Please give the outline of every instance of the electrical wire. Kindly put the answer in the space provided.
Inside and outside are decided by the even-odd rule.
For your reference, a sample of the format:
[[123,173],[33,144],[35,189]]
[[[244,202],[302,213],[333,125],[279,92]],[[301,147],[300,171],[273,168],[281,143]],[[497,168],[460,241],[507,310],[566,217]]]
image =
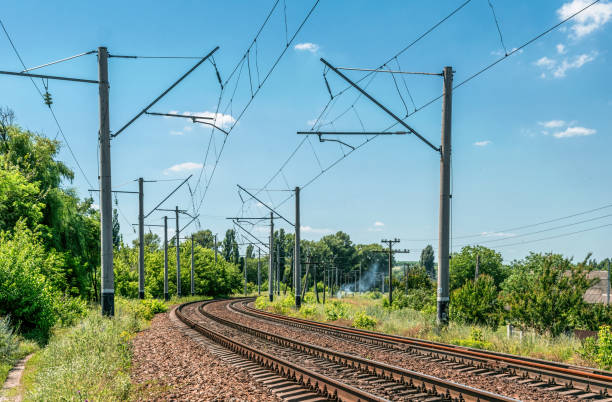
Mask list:
[[[544,36],[599,2],[601,0],[596,0],[586,6],[524,43],[519,47],[512,50],[506,55],[501,57],[497,60],[483,68],[457,84],[452,89],[456,89],[464,85],[507,58],[523,49]],[[378,137],[378,135],[369,138],[341,157],[310,180],[302,188],[307,186],[320,177],[331,168],[347,157],[355,151],[374,139]],[[449,18],[471,1],[468,0],[437,24],[410,44],[397,54],[400,54],[438,26]],[[403,120],[411,116],[429,106],[438,100],[442,98],[443,94],[440,94],[419,107],[409,114]],[[383,130],[383,132],[388,131],[400,123],[396,122],[390,126]],[[281,202],[277,207],[287,202],[293,196],[291,196]],[[349,87],[333,96],[335,99]],[[371,72],[356,82],[362,81],[366,77],[374,72]],[[378,69],[384,68],[385,64]]]
[[504,244],[496,246],[496,248],[500,248],[527,244],[537,242],[554,239],[568,236],[572,235],[591,231],[603,228],[612,226],[612,223],[606,224],[582,230],[571,232],[553,236],[532,240],[525,241],[516,243]]
[[[90,187],[93,188],[93,186],[87,177],[82,168],[68,141],[51,105],[48,105],[50,112],[67,147],[77,166],[79,170]],[[12,48],[19,60],[24,70],[28,70],[17,49],[12,40],[4,24],[0,18],[0,25],[2,28],[10,43]],[[32,83],[43,100],[45,99],[44,95],[38,86],[34,81],[32,77],[29,77]]]

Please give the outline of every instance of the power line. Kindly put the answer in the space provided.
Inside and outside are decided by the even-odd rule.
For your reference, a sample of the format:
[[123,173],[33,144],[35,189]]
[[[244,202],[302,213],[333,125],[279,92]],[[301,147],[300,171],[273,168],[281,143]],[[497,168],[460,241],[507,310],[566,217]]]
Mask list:
[[[90,187],[90,188],[94,186],[89,181],[73,151],[56,116],[52,107],[49,103],[48,105],[49,109],[52,116],[57,126],[59,131],[62,136],[67,147],[77,166],[79,170]],[[0,24],[10,43],[12,48],[19,60],[24,70],[28,70],[17,49],[12,40],[6,28],[1,19],[0,20]],[[32,77],[29,77],[32,83],[43,100],[46,99],[42,92],[34,81]]]
[[513,246],[527,244],[542,241],[559,238],[572,235],[586,232],[596,230],[601,228],[608,227],[612,226],[612,223],[607,224],[578,231],[571,232],[549,237],[532,240],[515,243],[507,244],[496,246],[496,248],[499,248]]
[[[612,204],[607,204],[607,205],[568,215],[539,222],[534,223],[506,229],[494,231],[468,235],[456,236],[455,239],[461,239],[487,236],[488,233],[501,233],[515,231],[533,227],[555,222],[587,214],[605,209],[612,207]],[[400,239],[406,241],[434,241],[439,240],[436,238],[431,238],[427,239]]]
[[[237,117],[233,121],[228,129],[228,133],[224,138],[214,164],[210,175],[203,190],[201,199],[198,206],[198,212],[201,207],[207,194],[209,188],[226,145],[229,135],[240,120],[254,99],[277,66],[283,56],[290,47],[290,45],[295,39],[320,2],[320,0],[316,0],[302,21],[265,75],[262,81],[258,83],[257,87],[246,104],[242,109]],[[238,63],[224,84],[224,88],[241,64],[238,78],[236,81],[236,89],[238,84],[240,75],[244,66],[245,57],[249,57],[251,49],[256,43],[256,41],[270,18],[279,1],[277,0],[250,45],[242,58]],[[225,110],[227,113],[227,108],[232,106],[234,93],[233,93]],[[199,178],[195,187],[196,191],[201,181]],[[214,116],[218,118],[218,111]]]
[[[453,90],[457,89],[496,65],[510,56],[522,50],[522,49],[536,41],[599,2],[601,0],[596,0],[578,11],[529,40],[492,63],[486,66],[454,86]],[[331,168],[347,157],[355,151],[379,136],[374,136],[367,139],[352,150],[342,156],[309,181],[302,188],[310,184],[321,176]],[[470,0],[468,0],[414,41],[397,54],[402,53],[415,43],[453,15],[470,2]],[[407,115],[404,120],[432,104],[442,98],[443,94],[441,94],[431,99]],[[274,207],[277,208],[287,202],[293,196],[290,196]],[[389,130],[400,123],[396,122],[382,131],[384,132]],[[334,95],[334,99],[350,88],[348,87]],[[370,72],[363,77],[355,81],[358,83],[374,72]],[[378,69],[383,68],[394,58],[392,58]]]

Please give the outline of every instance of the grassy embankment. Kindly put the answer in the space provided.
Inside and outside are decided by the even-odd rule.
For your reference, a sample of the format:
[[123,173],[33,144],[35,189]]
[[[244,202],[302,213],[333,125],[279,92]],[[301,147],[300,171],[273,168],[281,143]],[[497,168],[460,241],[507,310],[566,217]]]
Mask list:
[[116,298],[114,319],[103,318],[100,314],[99,307],[92,307],[86,317],[73,326],[66,328],[56,328],[45,348],[40,348],[27,363],[20,389],[15,391],[22,394],[25,401],[57,401],[75,401],[122,400],[131,399],[134,391],[130,384],[131,348],[131,338],[138,332],[146,328],[156,313],[165,311],[172,305],[202,298],[189,297],[178,299],[174,298],[165,303],[157,300],[132,300]]
[[596,362],[584,357],[582,342],[574,337],[566,336],[552,337],[526,332],[521,340],[517,335],[508,340],[505,326],[495,329],[472,325],[466,325],[452,322],[444,329],[440,330],[436,324],[435,313],[429,313],[406,308],[398,310],[393,310],[383,307],[382,299],[373,299],[371,295],[358,295],[335,299],[328,299],[326,304],[315,304],[313,294],[307,294],[300,310],[296,311],[292,297],[281,297],[270,303],[265,296],[257,299],[256,306],[272,312],[324,322],[373,330],[386,333],[435,341],[549,360],[593,367],[597,366]]

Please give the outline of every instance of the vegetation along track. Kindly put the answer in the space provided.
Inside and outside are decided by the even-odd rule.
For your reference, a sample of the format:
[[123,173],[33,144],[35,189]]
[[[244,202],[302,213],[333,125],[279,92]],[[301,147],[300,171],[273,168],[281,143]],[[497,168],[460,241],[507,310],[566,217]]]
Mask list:
[[449,368],[463,370],[472,368],[474,373],[484,375],[501,377],[528,386],[557,393],[578,400],[612,401],[612,372],[519,356],[452,345],[417,339],[385,334],[275,314],[254,308],[249,305],[252,300],[243,299],[232,302],[229,308],[237,312],[259,318],[317,332],[363,344],[398,350],[426,359],[439,361],[448,364]]
[[230,300],[218,301],[219,300],[184,304],[177,309],[177,316],[190,327],[229,349],[289,379],[297,382],[331,400],[354,401],[410,400],[443,401],[513,401],[514,399],[387,364],[344,353],[262,331],[233,322],[209,311],[207,307],[217,304],[225,306],[234,302]]

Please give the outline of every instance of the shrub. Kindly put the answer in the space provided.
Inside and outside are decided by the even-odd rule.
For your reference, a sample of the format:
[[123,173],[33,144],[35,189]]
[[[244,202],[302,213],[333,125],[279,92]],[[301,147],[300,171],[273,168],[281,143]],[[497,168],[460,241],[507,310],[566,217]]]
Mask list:
[[18,221],[12,236],[5,232],[0,233],[0,315],[10,315],[12,321],[26,336],[43,341],[47,339],[50,329],[59,320],[55,308],[58,302],[56,293],[51,287],[44,272],[49,273],[59,271],[58,260],[54,253],[46,250],[39,239],[39,235],[26,228],[24,221]]
[[340,319],[344,319],[348,318],[348,305],[336,300],[334,300],[325,304],[324,311],[326,320],[330,321],[334,321]]
[[409,289],[406,293],[401,289],[396,289],[393,293],[393,301],[390,307],[387,298],[383,298],[383,306],[392,310],[399,310],[405,308],[410,308],[414,310],[421,311],[430,306],[435,307],[435,294],[433,290],[429,289]]
[[612,333],[610,325],[602,325],[599,330],[598,335],[598,349],[596,357],[596,361],[601,368],[608,370],[612,367]]
[[373,317],[368,315],[363,311],[359,311],[355,316],[352,326],[356,328],[371,330],[375,329],[377,325],[377,320]]
[[500,324],[503,310],[502,306],[498,299],[498,291],[495,285],[493,278],[487,275],[480,275],[476,281],[468,281],[463,286],[452,293],[450,308],[450,318],[456,321],[469,324],[487,325],[494,329]]
[[317,310],[315,305],[314,305],[305,304],[300,307],[300,313],[303,317],[307,318],[311,318],[315,316]]
[[4,363],[7,364],[12,364],[15,354],[18,350],[19,344],[18,338],[11,327],[9,319],[6,317],[2,317],[4,318],[0,318],[0,364]]
[[452,343],[457,345],[482,349],[490,349],[494,346],[492,343],[485,341],[484,335],[482,329],[476,327],[472,327],[470,334],[470,339],[456,339],[452,340]]
[[166,312],[168,308],[161,300],[155,299],[145,299],[140,301],[139,306],[139,313],[141,317],[147,320],[152,319],[155,314]]

